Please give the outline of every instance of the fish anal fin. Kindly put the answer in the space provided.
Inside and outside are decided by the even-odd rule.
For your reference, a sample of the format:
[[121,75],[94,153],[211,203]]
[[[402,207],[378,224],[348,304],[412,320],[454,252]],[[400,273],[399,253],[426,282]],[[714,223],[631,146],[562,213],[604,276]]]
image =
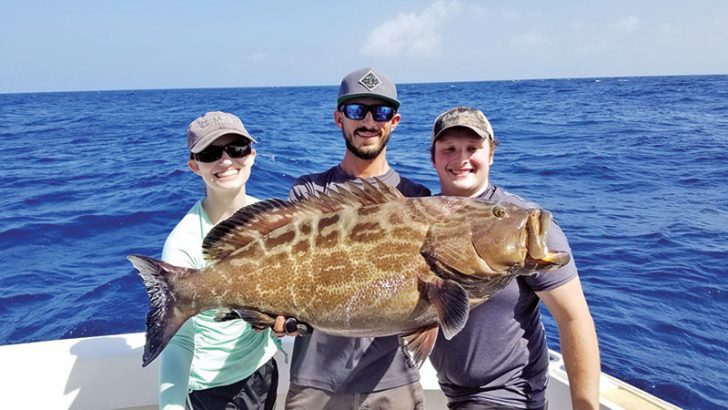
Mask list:
[[411,333],[400,336],[400,344],[403,350],[404,355],[410,368],[420,368],[433,349],[438,333],[438,326],[430,326],[417,329]]
[[429,300],[437,316],[439,324],[442,329],[444,337],[449,340],[457,334],[466,324],[469,314],[469,307],[470,303],[468,295],[464,288],[458,283],[452,280],[440,278],[431,273],[420,275],[418,284],[420,292],[423,295]]

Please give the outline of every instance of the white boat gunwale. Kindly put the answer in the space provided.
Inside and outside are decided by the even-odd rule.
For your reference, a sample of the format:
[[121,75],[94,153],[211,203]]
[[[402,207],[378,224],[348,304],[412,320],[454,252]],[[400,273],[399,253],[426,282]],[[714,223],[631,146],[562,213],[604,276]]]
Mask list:
[[[145,338],[144,332],[59,340],[0,346],[0,362],[6,370],[0,373],[0,384],[3,388],[0,408],[26,408],[31,403],[35,408],[54,409],[107,409],[144,410],[157,408],[159,359],[144,368],[140,367]],[[675,406],[606,374],[602,373],[600,385],[600,410],[641,409],[679,409]],[[568,381],[561,357],[558,353],[550,351],[550,380],[547,395],[550,409],[571,409]],[[446,400],[439,388],[435,372],[427,360],[421,369],[421,381],[425,394],[427,409],[446,409]],[[282,409],[283,399],[288,388],[289,370],[283,354],[279,352],[276,357],[279,367],[279,398],[277,408]],[[282,339],[284,349],[290,357],[293,338],[287,337]]]

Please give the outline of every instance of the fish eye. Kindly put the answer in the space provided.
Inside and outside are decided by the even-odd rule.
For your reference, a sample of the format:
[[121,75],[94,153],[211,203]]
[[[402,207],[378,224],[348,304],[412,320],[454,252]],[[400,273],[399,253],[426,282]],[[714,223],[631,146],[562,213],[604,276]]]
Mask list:
[[505,216],[506,212],[504,208],[500,206],[495,206],[492,210],[493,215],[498,218],[501,218]]

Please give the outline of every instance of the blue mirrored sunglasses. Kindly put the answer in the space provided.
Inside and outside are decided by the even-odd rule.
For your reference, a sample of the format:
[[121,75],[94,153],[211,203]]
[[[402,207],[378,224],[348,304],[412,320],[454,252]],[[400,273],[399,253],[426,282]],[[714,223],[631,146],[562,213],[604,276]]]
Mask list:
[[372,112],[372,118],[378,122],[390,121],[396,113],[396,109],[394,107],[386,105],[369,105],[357,103],[348,103],[340,105],[339,109],[348,119],[355,120],[363,120],[368,112]]
[[198,153],[191,153],[191,158],[201,162],[205,162],[207,163],[216,161],[222,157],[223,150],[232,158],[241,158],[250,154],[252,150],[250,143],[232,143],[224,146],[218,146],[210,145],[202,151]]

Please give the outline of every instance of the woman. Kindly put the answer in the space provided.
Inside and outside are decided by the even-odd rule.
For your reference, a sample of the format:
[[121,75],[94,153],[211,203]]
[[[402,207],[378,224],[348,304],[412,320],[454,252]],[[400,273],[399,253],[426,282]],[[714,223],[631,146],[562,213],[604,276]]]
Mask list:
[[[160,409],[183,409],[187,406],[194,409],[272,409],[275,403],[278,380],[278,372],[273,356],[280,346],[278,339],[271,336],[271,330],[256,331],[244,320],[214,321],[218,310],[209,310],[200,313],[186,322],[161,354],[160,391]],[[218,223],[229,217],[240,208],[258,200],[246,194],[246,185],[257,152],[251,146],[255,142],[237,116],[221,112],[209,112],[191,123],[188,129],[188,146],[190,151],[189,168],[203,179],[206,195],[193,206],[167,237],[162,255],[164,261],[178,266],[201,269],[206,265],[202,252],[202,242],[207,233]]]
[[[447,395],[450,409],[542,409],[546,407],[545,393],[548,376],[548,351],[538,303],[542,300],[556,321],[560,332],[560,344],[569,377],[573,409],[597,409],[600,368],[596,333],[572,257],[571,263],[555,271],[518,277],[488,301],[472,310],[465,328],[449,341],[439,335],[431,356],[442,390]],[[441,114],[434,123],[431,141],[431,157],[439,178],[442,195],[471,197],[511,203],[529,208],[538,206],[489,183],[489,171],[497,144],[491,125],[481,111],[473,108],[459,107]],[[549,228],[547,242],[550,249],[569,250],[568,242],[559,226],[552,222]]]

